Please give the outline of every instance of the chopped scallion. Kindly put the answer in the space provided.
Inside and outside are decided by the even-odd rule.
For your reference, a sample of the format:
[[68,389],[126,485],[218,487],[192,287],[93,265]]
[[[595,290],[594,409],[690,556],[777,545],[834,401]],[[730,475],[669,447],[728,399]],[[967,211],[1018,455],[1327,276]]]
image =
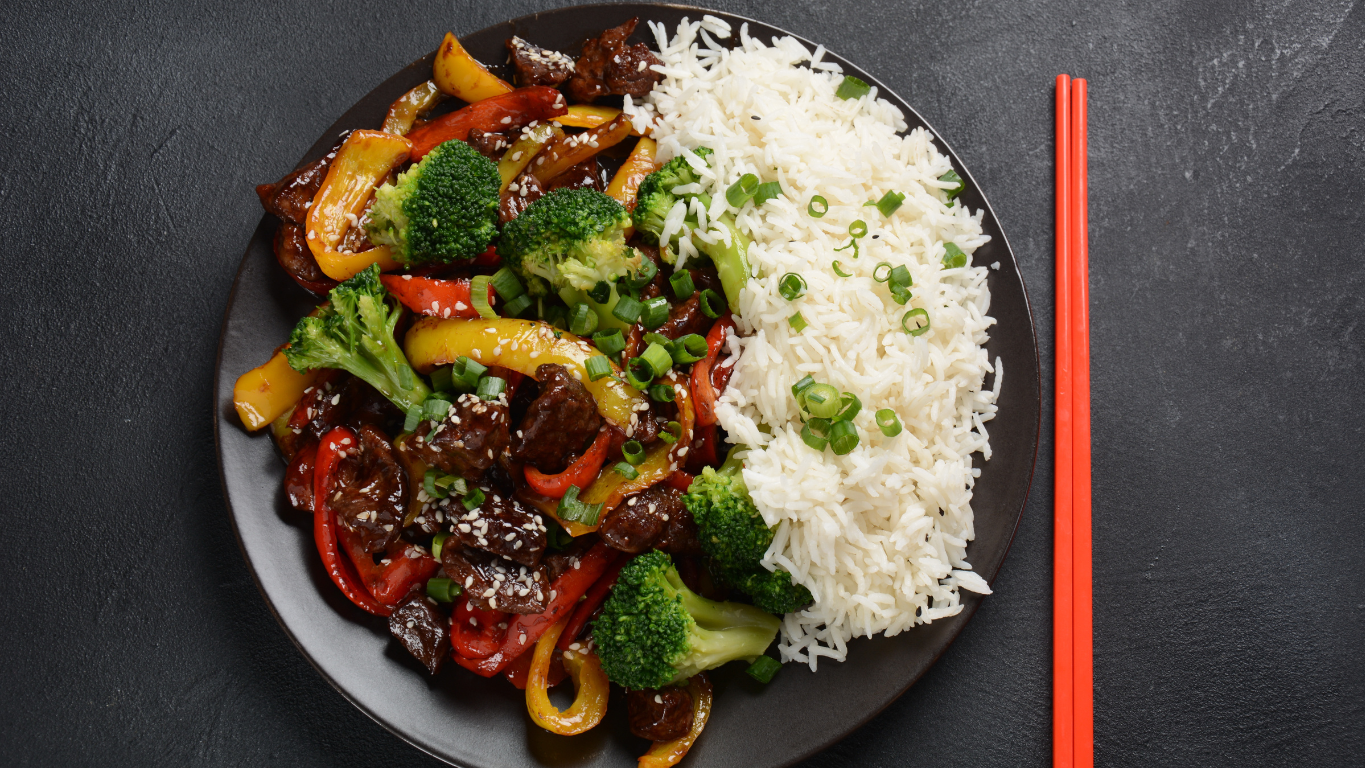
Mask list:
[[967,265],[968,259],[965,253],[954,243],[949,242],[944,244],[945,252],[942,262],[945,268],[959,268]]
[[902,193],[893,190],[886,193],[875,204],[883,217],[889,217],[902,205],[906,196]]
[[642,392],[647,391],[649,385],[653,378],[653,367],[639,356],[631,359],[626,369],[626,377],[629,384],[636,389]]
[[672,367],[672,356],[663,345],[656,343],[651,343],[637,359],[645,361],[649,366],[653,378],[661,377]]
[[613,329],[610,331],[602,331],[593,334],[592,338],[594,343],[601,352],[606,355],[614,355],[624,351],[626,344],[625,339],[620,329]]
[[889,287],[893,300],[897,303],[903,306],[912,298],[912,292],[906,286],[892,282]]
[[[888,262],[879,262],[874,268],[872,275],[874,281],[881,283],[889,280],[892,269],[892,265]],[[887,270],[882,276],[878,277],[878,271],[882,269],[884,266]]]
[[858,219],[850,224],[848,230],[849,235],[855,240],[863,237],[867,234],[868,230],[867,224],[864,220]]
[[404,424],[403,431],[409,433],[414,431],[423,419],[423,409],[420,405],[409,408],[406,414]]
[[643,310],[641,314],[640,322],[646,329],[653,329],[662,326],[668,319],[670,307],[666,298],[661,296],[646,300],[643,304]]
[[813,418],[806,422],[800,433],[803,441],[807,445],[817,451],[823,451],[828,444],[828,437],[830,429],[830,423],[827,419]]
[[799,399],[804,391],[816,383],[812,376],[808,374],[791,387],[793,396]]
[[658,438],[668,444],[672,444],[678,440],[682,433],[682,428],[679,422],[675,421],[670,421],[665,424],[664,429],[658,433]]
[[780,197],[783,193],[780,183],[776,181],[763,183],[759,185],[753,196],[753,200],[756,207],[761,205],[768,200]]
[[436,368],[431,372],[430,377],[432,388],[437,391],[444,391],[452,389],[453,385],[450,366],[441,366]]
[[687,300],[695,291],[695,285],[690,273],[685,269],[680,269],[672,275],[669,281],[675,296],[680,301]]
[[447,577],[437,576],[429,579],[426,584],[425,590],[428,596],[441,603],[452,603],[462,591],[462,587]]
[[494,376],[486,376],[480,379],[475,395],[481,399],[489,401],[497,400],[505,391],[506,387],[506,381],[500,377]]
[[723,297],[712,289],[704,289],[700,295],[699,300],[703,313],[706,317],[714,319],[720,317],[722,313],[726,311],[727,306]]
[[956,186],[948,188],[944,190],[949,200],[953,200],[955,198],[965,190],[965,181],[957,174],[955,170],[951,170],[937,178],[941,181],[956,184]]
[[800,333],[809,325],[800,312],[797,312],[788,319],[788,322],[791,327],[796,333]]
[[589,526],[596,525],[602,509],[602,504],[588,504],[578,499],[579,490],[578,486],[571,485],[560,500],[555,515],[562,520],[576,522]]
[[871,87],[869,84],[859,78],[850,75],[846,75],[841,82],[836,91],[836,97],[842,100],[854,99],[863,97],[870,93]]
[[622,461],[613,466],[613,470],[617,473],[621,475],[627,480],[634,480],[639,476],[639,472],[628,462]]
[[703,337],[697,334],[686,334],[673,342],[670,349],[674,362],[678,364],[685,364],[695,362],[702,359],[706,356],[708,349],[706,341]]
[[906,287],[913,285],[913,279],[908,269],[905,265],[898,265],[889,272],[888,277],[890,284],[894,286],[898,285]]
[[588,297],[598,304],[605,304],[611,297],[611,285],[605,281],[598,281],[593,287],[587,291]]
[[632,290],[640,290],[649,284],[658,273],[658,267],[651,258],[642,258],[640,269],[632,275],[627,277],[625,281]]
[[434,558],[439,562],[442,554],[445,542],[451,534],[447,532],[440,532],[435,535],[432,542],[431,551]]
[[490,279],[489,275],[479,275],[471,278],[471,304],[481,318],[493,318],[497,316],[489,302],[488,293]]
[[[927,332],[930,328],[930,319],[926,310],[922,308],[916,308],[907,312],[903,317],[901,323],[903,329],[912,336],[919,336]],[[911,317],[918,317],[923,318],[923,325],[913,328],[909,325]]]
[[477,488],[471,488],[464,496],[461,501],[463,505],[467,510],[472,511],[482,505],[485,499],[485,495],[481,489]]
[[835,419],[843,421],[851,421],[860,411],[862,407],[861,401],[856,394],[845,392],[840,395],[839,406],[839,411]]
[[877,411],[874,417],[878,427],[883,434],[888,437],[893,437],[899,434],[902,430],[902,425],[897,415],[892,409],[885,408]]
[[628,440],[622,446],[622,454],[626,461],[633,466],[639,466],[645,459],[645,451],[641,443],[636,440]]
[[451,402],[435,396],[429,396],[422,405],[425,418],[438,422],[444,420],[452,404]]
[[508,301],[503,305],[502,309],[504,317],[518,317],[526,311],[535,302],[529,294],[522,294]]
[[[585,363],[585,368],[590,381],[595,381],[611,374],[611,365],[609,359],[603,355],[596,355],[588,358]],[[615,332],[619,335],[619,329]]]
[[649,390],[649,394],[652,399],[657,402],[668,403],[674,402],[675,398],[675,392],[671,385],[664,383],[652,385]]
[[829,207],[827,199],[820,195],[813,195],[809,201],[807,211],[810,216],[814,218],[821,218],[828,212]]
[[598,324],[598,316],[587,303],[580,303],[575,305],[570,313],[568,330],[578,336],[584,336],[594,331]]
[[786,301],[792,301],[804,295],[807,289],[807,284],[800,274],[790,272],[783,275],[779,282],[779,293]]
[[443,488],[437,487],[436,480],[440,474],[439,470],[429,469],[425,473],[423,479],[423,489],[428,496],[437,499],[443,499],[448,496],[448,492]]
[[836,421],[831,425],[829,435],[830,447],[836,455],[845,455],[852,451],[859,443],[859,437],[855,426],[849,421]]
[[749,198],[753,197],[759,186],[758,177],[751,173],[747,173],[727,189],[726,196],[727,201],[733,208],[740,208]]
[[452,382],[456,385],[465,389],[472,389],[476,387],[479,380],[487,370],[486,366],[466,356],[460,356],[452,367]]
[[850,273],[845,273],[841,268],[838,260],[834,260],[832,263],[832,268],[836,275],[845,278],[851,277],[853,275]]
[[747,668],[746,673],[752,678],[761,683],[766,684],[770,682],[776,673],[781,667],[781,663],[769,656],[761,655]]
[[633,324],[639,321],[641,314],[644,310],[644,305],[632,296],[626,295],[621,295],[612,311],[613,316],[625,323],[629,324]]
[[814,417],[828,419],[832,418],[840,411],[840,394],[838,389],[828,384],[820,383],[812,385],[805,390],[800,399],[806,410]]
[[506,301],[510,301],[524,294],[525,290],[522,284],[510,267],[501,267],[490,279],[490,283],[499,297]]

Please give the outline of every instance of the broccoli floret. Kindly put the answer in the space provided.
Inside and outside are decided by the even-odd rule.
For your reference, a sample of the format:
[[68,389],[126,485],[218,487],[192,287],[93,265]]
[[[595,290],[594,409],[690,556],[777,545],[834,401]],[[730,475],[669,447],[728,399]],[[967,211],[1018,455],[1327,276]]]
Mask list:
[[756,606],[768,612],[781,614],[799,610],[811,604],[814,598],[806,587],[795,583],[786,571],[769,571],[760,564],[773,539],[773,530],[768,528],[753,502],[740,473],[742,462],[733,452],[719,471],[707,467],[695,478],[683,500],[697,525],[702,548],[711,559],[711,570],[726,584],[750,596]]
[[391,246],[396,259],[403,264],[448,263],[471,259],[483,252],[496,235],[501,180],[495,164],[461,140],[450,140],[436,147],[418,163],[398,176],[396,184],[385,183],[377,189],[366,227],[371,243]]
[[617,201],[594,189],[555,189],[537,200],[515,219],[504,227],[497,251],[506,262],[530,282],[537,283],[531,278],[543,278],[556,291],[567,286],[584,291],[592,289],[600,280],[609,282],[639,269],[643,255],[626,245],[626,231],[632,222],[629,215]]
[[750,605],[713,602],[694,593],[683,584],[669,556],[656,550],[636,557],[622,569],[593,629],[598,656],[609,679],[630,690],[654,688],[681,681],[700,672],[740,659],[751,660],[762,654],[774,639],[781,623],[777,618]]
[[301,319],[292,332],[285,353],[290,366],[301,372],[317,368],[337,368],[345,370],[364,380],[405,411],[423,402],[431,391],[412,368],[394,337],[394,328],[401,314],[386,303],[388,293],[379,280],[379,266],[375,264],[332,289],[328,301],[314,315]]
[[[700,177],[682,154],[669,161],[642,181],[637,192],[637,203],[632,215],[635,228],[650,245],[657,245],[667,215],[678,199],[671,191],[675,188],[700,181]],[[705,162],[713,150],[702,146],[693,152]]]

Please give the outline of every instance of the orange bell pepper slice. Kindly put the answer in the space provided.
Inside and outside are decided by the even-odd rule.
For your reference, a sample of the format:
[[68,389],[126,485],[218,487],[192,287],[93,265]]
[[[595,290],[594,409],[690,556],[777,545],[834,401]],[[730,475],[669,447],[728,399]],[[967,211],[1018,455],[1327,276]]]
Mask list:
[[429,80],[409,91],[391,105],[381,128],[383,132],[399,135],[405,135],[411,130],[417,119],[447,98],[446,94],[439,90],[434,81]]
[[344,281],[376,262],[384,272],[399,268],[387,245],[356,253],[335,250],[347,230],[362,213],[375,188],[385,180],[391,171],[409,157],[411,145],[407,138],[380,131],[356,130],[351,133],[337,153],[322,184],[309,209],[306,225],[308,245],[322,271],[334,280]]
[[[609,122],[622,113],[621,109],[613,107],[584,104],[577,104],[569,107],[566,114],[555,119],[563,126],[586,128],[594,128]],[[649,136],[650,129],[642,133],[632,127],[630,135],[635,136]]]
[[439,48],[433,64],[433,75],[432,80],[439,89],[446,94],[471,103],[512,91],[512,85],[495,76],[467,52],[452,33],[447,32]]
[[693,700],[693,720],[688,733],[678,739],[667,742],[655,742],[649,751],[638,759],[639,768],[665,768],[676,765],[681,761],[704,729],[712,707],[713,687],[704,673],[688,679],[687,689]]
[[623,141],[630,134],[630,124],[624,115],[619,115],[611,121],[580,134],[557,137],[537,156],[530,169],[532,174],[543,183],[547,183],[562,173],[602,151]]
[[242,422],[248,431],[256,431],[276,420],[294,406],[317,377],[319,372],[298,373],[288,363],[281,345],[266,363],[241,375],[234,385],[233,397],[234,407]]
[[605,715],[609,693],[609,682],[595,654],[583,651],[563,651],[563,664],[574,684],[576,692],[574,702],[567,710],[561,711],[549,700],[547,690],[552,656],[557,652],[556,643],[569,620],[567,616],[546,631],[537,642],[526,685],[526,697],[528,712],[537,725],[556,734],[569,736],[584,733],[597,725]]

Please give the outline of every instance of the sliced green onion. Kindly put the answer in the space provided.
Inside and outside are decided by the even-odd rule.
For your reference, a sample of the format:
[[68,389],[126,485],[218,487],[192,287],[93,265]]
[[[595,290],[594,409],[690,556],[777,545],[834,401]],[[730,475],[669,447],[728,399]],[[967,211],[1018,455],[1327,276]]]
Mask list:
[[828,212],[829,206],[827,199],[820,195],[813,195],[809,201],[807,211],[810,216],[814,218],[821,218]]
[[647,332],[643,334],[643,342],[647,345],[656,343],[664,347],[666,350],[671,348],[673,341],[667,337],[655,332]]
[[761,683],[766,684],[770,682],[776,673],[781,667],[781,663],[769,656],[764,655],[759,657],[747,668],[746,672],[750,677]]
[[480,379],[475,395],[481,399],[489,401],[497,400],[505,391],[506,387],[506,381],[500,377],[494,376],[486,376]]
[[631,359],[626,369],[626,377],[629,384],[636,389],[642,392],[646,392],[653,378],[653,368],[648,362],[638,356]]
[[875,204],[883,217],[889,217],[902,205],[905,199],[906,194],[894,191],[888,191]]
[[806,445],[817,451],[823,451],[828,444],[828,436],[830,429],[830,423],[827,419],[813,418],[806,422],[801,431],[801,436]]
[[524,313],[535,302],[529,294],[523,294],[506,302],[502,308],[504,316],[509,317],[517,317]]
[[423,476],[423,489],[428,496],[435,499],[443,499],[448,496],[448,492],[443,488],[437,487],[436,481],[440,474],[439,470],[432,469],[428,469]]
[[458,493],[462,494],[467,490],[467,486],[466,482],[463,478],[438,472],[434,482],[436,488],[447,493]]
[[639,466],[645,459],[645,451],[641,443],[636,440],[628,440],[622,446],[622,454],[626,461],[633,466]]
[[525,293],[524,287],[510,267],[504,266],[491,276],[490,282],[498,296],[505,301],[510,301]]
[[620,329],[613,329],[610,331],[602,331],[593,334],[592,338],[594,343],[601,352],[606,355],[614,355],[624,351],[626,344],[625,339]]
[[810,387],[816,383],[812,376],[808,374],[801,379],[791,387],[793,396],[799,399],[804,392]]
[[570,313],[568,330],[578,336],[584,336],[594,331],[598,324],[598,316],[587,303],[579,303],[573,307]]
[[898,265],[890,271],[888,278],[892,286],[897,285],[907,287],[913,285],[913,279],[908,269],[905,265]]
[[853,274],[843,272],[839,264],[839,260],[833,260],[832,265],[833,271],[839,276],[845,278],[851,277]]
[[649,394],[652,399],[657,402],[668,403],[674,402],[675,398],[675,392],[671,385],[662,383],[651,386],[649,390]]
[[756,207],[761,205],[768,200],[782,196],[783,192],[780,183],[776,181],[763,183],[759,185],[753,196],[753,200]]
[[[916,308],[907,312],[903,317],[901,323],[903,329],[912,336],[919,336],[927,332],[930,328],[930,319],[926,310],[922,308]],[[916,328],[910,328],[909,323],[912,317],[922,317],[924,321],[923,325]]]
[[835,94],[839,99],[844,100],[860,98],[870,93],[871,87],[869,84],[859,78],[850,75],[846,75],[841,82]]
[[630,324],[636,323],[639,319],[644,309],[644,305],[632,296],[626,295],[621,295],[612,311],[612,315],[623,322]]
[[885,408],[877,411],[874,418],[878,427],[883,434],[888,437],[893,437],[899,434],[902,430],[902,425],[897,415],[892,409]]
[[758,177],[751,173],[747,173],[727,189],[726,196],[727,201],[733,208],[740,208],[749,198],[753,197],[759,186]]
[[680,438],[682,431],[680,423],[676,421],[668,421],[665,425],[663,430],[658,434],[658,438],[668,444],[672,444]]
[[544,320],[556,328],[563,330],[568,330],[568,326],[569,314],[567,309],[557,304],[553,304],[546,309],[544,316]]
[[652,259],[646,257],[642,259],[640,269],[632,276],[627,276],[625,281],[630,288],[634,290],[640,290],[649,284],[658,273],[658,268]]
[[482,505],[485,500],[485,495],[481,489],[477,488],[472,488],[466,493],[462,499],[462,504],[467,510],[472,511]]
[[846,392],[840,395],[839,406],[839,412],[834,418],[837,420],[850,421],[860,412],[862,405],[860,400],[855,394]]
[[433,538],[431,549],[433,557],[440,562],[445,542],[452,534],[447,532],[438,532]]
[[451,371],[451,366],[441,366],[436,368],[431,372],[430,377],[433,390],[440,391],[451,390],[453,386]]
[[852,238],[849,243],[842,247],[834,249],[837,252],[852,249],[853,251],[853,258],[855,259],[859,258],[859,248],[857,238]]
[[954,243],[949,242],[944,244],[945,252],[942,262],[945,268],[958,268],[966,266],[968,260],[966,254]]
[[912,292],[906,287],[902,285],[892,283],[889,288],[893,299],[897,303],[903,306],[912,298]]
[[477,386],[479,380],[487,371],[487,367],[476,361],[466,356],[460,356],[452,367],[452,381],[462,387],[468,389],[472,389]]
[[695,362],[702,359],[707,355],[708,347],[705,339],[697,334],[687,334],[673,341],[670,349],[674,362],[678,364],[685,364]]
[[418,405],[408,409],[405,419],[403,429],[404,432],[413,432],[423,419],[423,415],[424,411],[422,406]]
[[559,502],[555,515],[562,520],[576,522],[589,526],[596,525],[602,509],[602,504],[587,504],[578,499],[579,490],[578,486],[571,485]]
[[429,579],[425,588],[427,595],[438,602],[447,603],[454,602],[455,598],[462,592],[462,587],[446,577],[437,576]]
[[663,376],[672,366],[672,357],[668,350],[662,345],[657,343],[651,343],[637,359],[645,361],[649,366],[652,373],[652,378]]
[[[603,355],[596,355],[588,358],[585,363],[585,368],[590,381],[595,381],[611,374],[611,365],[609,359]],[[619,334],[619,330],[615,331]]]
[[490,304],[488,298],[488,288],[490,281],[490,277],[486,275],[479,275],[471,278],[471,304],[481,318],[493,318],[497,316]]
[[805,390],[801,397],[801,401],[809,413],[814,417],[828,419],[833,418],[840,410],[840,394],[838,389],[831,385],[821,383],[812,385]]
[[849,235],[855,240],[864,237],[868,231],[867,223],[859,218],[850,224],[848,230]]
[[670,307],[666,298],[661,296],[644,301],[640,321],[646,329],[653,329],[662,326],[668,319]]
[[723,297],[712,289],[704,289],[700,295],[699,300],[703,313],[706,317],[714,319],[720,317],[722,313],[726,311],[727,305]]
[[690,297],[695,291],[695,285],[690,273],[685,269],[680,269],[671,277],[669,282],[672,287],[675,297],[681,301]]
[[788,321],[793,330],[798,333],[801,332],[809,325],[800,312],[798,312],[790,317]]
[[[872,275],[874,281],[881,283],[886,282],[890,279],[890,275],[892,271],[892,265],[888,262],[879,262],[874,268]],[[883,276],[879,277],[877,271],[885,267],[887,271]]]
[[806,293],[807,289],[807,283],[801,275],[793,272],[790,272],[783,275],[779,282],[779,293],[786,301],[792,301],[800,297]]
[[965,190],[965,182],[953,169],[937,178],[941,181],[957,184],[956,186],[948,188],[944,190],[949,200],[956,198],[959,194]]
[[627,480],[634,480],[639,476],[639,472],[628,462],[623,461],[617,463],[612,470],[621,475]]
[[437,422],[443,421],[452,405],[451,402],[435,396],[430,396],[424,401],[422,405],[425,417]]
[[836,455],[845,455],[852,451],[859,443],[859,437],[855,426],[849,421],[837,421],[832,424],[829,434],[830,447]]
[[593,287],[587,291],[588,297],[598,304],[605,304],[611,297],[611,285],[605,281],[598,281]]

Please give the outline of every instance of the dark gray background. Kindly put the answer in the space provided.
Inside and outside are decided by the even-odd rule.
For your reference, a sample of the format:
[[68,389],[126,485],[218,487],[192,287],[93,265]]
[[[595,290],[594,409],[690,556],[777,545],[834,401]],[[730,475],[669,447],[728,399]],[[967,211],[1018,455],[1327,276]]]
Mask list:
[[[1365,760],[1365,473],[1359,468],[1365,266],[1361,212],[1365,196],[1365,12],[1351,3],[1017,3],[714,3],[825,43],[894,87],[951,142],[989,196],[1029,281],[1050,387],[1052,279],[1052,76],[1063,71],[1089,78],[1094,434],[1096,764],[1100,765],[1361,765]],[[220,3],[10,7],[0,28],[0,245],[6,278],[0,282],[0,378],[9,406],[0,460],[5,618],[0,624],[0,755],[17,765],[426,765],[434,762],[373,723],[326,684],[283,635],[256,590],[232,534],[217,476],[210,392],[219,323],[240,254],[261,216],[251,185],[279,177],[342,111],[397,69],[432,49],[447,28],[459,34],[556,4],[531,2],[378,4],[341,0],[252,8]],[[807,765],[1037,766],[1049,764],[1051,413],[1048,407],[1032,499],[992,597],[940,662],[906,696],[856,734]]]

